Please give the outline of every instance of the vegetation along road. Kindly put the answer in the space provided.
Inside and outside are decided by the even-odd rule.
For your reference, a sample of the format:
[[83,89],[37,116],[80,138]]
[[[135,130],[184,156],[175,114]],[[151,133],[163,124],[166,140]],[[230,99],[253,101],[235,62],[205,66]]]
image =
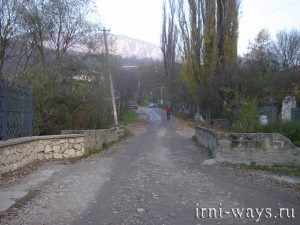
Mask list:
[[138,113],[149,120],[144,127],[139,127],[139,131],[134,138],[127,139],[113,146],[108,150],[100,154],[68,164],[64,164],[52,162],[41,166],[37,172],[45,171],[43,174],[50,174],[46,180],[31,188],[30,194],[16,207],[11,208],[8,213],[1,218],[1,224],[70,224],[74,225],[89,224],[170,224],[175,225],[196,224],[300,224],[300,200],[297,193],[290,191],[284,191],[278,183],[273,183],[265,177],[257,175],[224,165],[204,165],[208,158],[206,150],[198,146],[192,139],[193,129],[186,126],[173,117],[168,121],[163,111],[159,109],[140,107]]

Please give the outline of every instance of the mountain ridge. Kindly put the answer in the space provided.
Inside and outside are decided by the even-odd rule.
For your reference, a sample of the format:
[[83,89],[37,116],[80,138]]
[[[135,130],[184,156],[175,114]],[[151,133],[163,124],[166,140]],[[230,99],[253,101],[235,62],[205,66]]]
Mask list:
[[124,58],[129,58],[134,56],[138,58],[138,59],[147,58],[151,58],[155,60],[159,60],[162,61],[163,57],[162,58],[162,53],[160,47],[146,41],[126,36],[127,35],[122,35],[110,34],[114,40],[113,47],[113,54],[116,55],[120,55]]

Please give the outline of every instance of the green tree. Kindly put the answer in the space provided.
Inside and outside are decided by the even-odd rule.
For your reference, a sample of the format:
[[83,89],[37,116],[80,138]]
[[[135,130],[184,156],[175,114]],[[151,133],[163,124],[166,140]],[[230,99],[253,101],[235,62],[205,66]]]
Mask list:
[[233,67],[236,66],[237,56],[238,20],[238,11],[239,5],[237,0],[223,1],[225,0],[203,1],[190,0],[188,1],[178,0],[178,18],[181,38],[180,47],[182,50],[182,68],[181,73],[196,101],[203,105],[210,115],[212,110],[216,112],[219,104],[221,106],[220,97],[218,94],[218,81],[225,70],[229,71],[234,71]]

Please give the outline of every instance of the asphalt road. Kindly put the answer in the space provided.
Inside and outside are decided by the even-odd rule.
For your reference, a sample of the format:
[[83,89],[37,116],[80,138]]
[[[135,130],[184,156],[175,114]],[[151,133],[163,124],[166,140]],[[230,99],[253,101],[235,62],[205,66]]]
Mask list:
[[172,225],[201,224],[300,224],[300,199],[296,194],[283,191],[279,186],[268,181],[263,177],[243,172],[226,166],[215,165],[207,166],[202,163],[208,159],[205,149],[198,146],[192,139],[192,134],[183,127],[172,118],[168,121],[162,110],[156,109],[140,108],[139,112],[149,120],[145,129],[141,134],[114,147],[104,154],[97,156],[68,165],[46,165],[41,170],[52,172],[48,179],[30,190],[31,195],[24,202],[22,206],[12,210],[2,219],[1,224],[70,224],[74,225],[91,224],[98,224],[127,225],[134,224],[157,225],[168,224]]

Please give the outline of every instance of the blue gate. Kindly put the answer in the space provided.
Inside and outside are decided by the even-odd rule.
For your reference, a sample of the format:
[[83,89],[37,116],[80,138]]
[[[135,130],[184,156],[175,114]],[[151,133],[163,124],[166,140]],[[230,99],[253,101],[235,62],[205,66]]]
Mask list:
[[0,87],[0,140],[4,141],[8,139],[13,138],[28,136],[32,136],[32,117],[33,113],[32,104],[32,92],[30,87],[22,86],[22,85],[5,80],[1,80]]

